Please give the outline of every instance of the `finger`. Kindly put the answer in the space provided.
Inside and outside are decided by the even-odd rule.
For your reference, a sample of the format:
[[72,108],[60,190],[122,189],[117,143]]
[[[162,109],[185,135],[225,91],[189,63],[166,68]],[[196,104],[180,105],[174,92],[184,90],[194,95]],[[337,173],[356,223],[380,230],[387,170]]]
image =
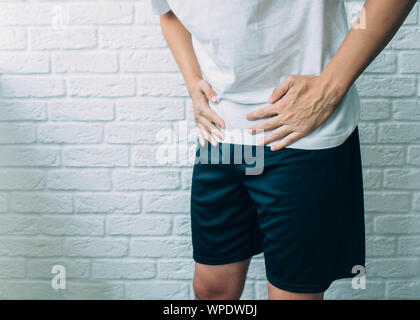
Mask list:
[[215,123],[221,127],[222,129],[226,129],[224,121],[219,117],[215,111],[210,108],[209,108],[202,114],[210,121]]
[[205,81],[204,79],[199,82],[199,85],[202,90],[205,94],[208,100],[213,102],[216,103],[218,102],[218,96],[217,94],[206,80]]
[[257,144],[260,145],[266,145],[272,142],[280,139],[293,132],[294,132],[292,128],[288,126],[283,126],[273,131],[266,135],[261,139],[259,140]]
[[284,96],[287,92],[291,86],[294,82],[295,79],[294,76],[288,76],[279,86],[274,89],[270,97],[268,102],[272,104],[274,103]]
[[197,134],[200,145],[203,147],[205,146],[205,139],[203,133],[202,134],[201,130],[198,130]]
[[251,112],[246,115],[246,119],[251,121],[254,120],[271,117],[272,116],[277,115],[276,106],[272,105],[268,106],[266,106],[259,109],[255,110]]
[[217,147],[218,143],[216,139],[210,135],[208,141],[210,142],[213,147]]
[[207,118],[203,117],[201,121],[201,122],[204,126],[207,132],[208,132],[212,135],[214,135],[218,137],[222,140],[224,139],[224,133],[218,128],[210,121]]
[[202,125],[197,125],[197,134],[199,141],[200,145],[203,147],[205,146],[206,136],[207,138],[208,134],[205,129]]
[[271,151],[277,151],[293,143],[303,137],[303,134],[297,132],[293,132],[285,137],[280,141],[271,145]]
[[281,118],[277,116],[275,117],[269,118],[268,120],[264,121],[253,126],[249,129],[249,132],[253,134],[257,133],[258,132],[271,130],[279,127],[285,124],[281,122]]

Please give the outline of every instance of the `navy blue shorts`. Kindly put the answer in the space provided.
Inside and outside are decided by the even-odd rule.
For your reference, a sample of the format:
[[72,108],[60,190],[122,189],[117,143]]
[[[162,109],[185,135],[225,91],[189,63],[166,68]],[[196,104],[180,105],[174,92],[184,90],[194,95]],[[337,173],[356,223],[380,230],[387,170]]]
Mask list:
[[198,264],[219,265],[245,260],[264,251],[267,280],[274,286],[287,291],[302,293],[316,293],[325,291],[335,279],[354,277],[352,267],[365,265],[365,228],[362,172],[358,129],[357,127],[344,143],[332,148],[316,150],[286,148],[272,152],[268,146],[245,146],[221,143],[216,148],[208,144],[204,148],[197,144],[191,191],[191,219],[193,258]]

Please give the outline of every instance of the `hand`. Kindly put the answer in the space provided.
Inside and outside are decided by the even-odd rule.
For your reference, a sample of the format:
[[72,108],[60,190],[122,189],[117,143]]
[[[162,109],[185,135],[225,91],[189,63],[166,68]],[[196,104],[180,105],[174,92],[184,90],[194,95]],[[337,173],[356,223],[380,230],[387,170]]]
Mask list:
[[200,79],[189,86],[188,90],[192,100],[195,121],[197,128],[198,137],[200,144],[204,147],[206,138],[213,146],[217,146],[217,140],[212,135],[219,137],[222,141],[224,138],[224,133],[215,125],[217,124],[220,128],[225,129],[225,122],[209,107],[209,100],[217,104],[217,94],[212,88],[206,80]]
[[271,145],[271,150],[276,151],[285,147],[316,130],[334,111],[344,95],[337,89],[319,76],[303,76],[291,75],[284,80],[278,87],[274,89],[269,100],[270,105],[248,113],[246,119],[253,120],[268,118],[267,120],[253,126],[249,129],[250,133],[254,134],[259,131],[266,130],[273,130],[262,138],[258,143],[260,145],[265,145],[274,141],[281,140]]

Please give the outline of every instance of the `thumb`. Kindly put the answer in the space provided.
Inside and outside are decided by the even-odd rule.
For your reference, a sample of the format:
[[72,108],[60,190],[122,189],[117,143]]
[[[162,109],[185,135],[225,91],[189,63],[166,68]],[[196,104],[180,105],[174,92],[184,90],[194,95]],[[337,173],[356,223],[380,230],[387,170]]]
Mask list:
[[294,78],[293,76],[288,76],[280,85],[273,90],[268,102],[271,104],[275,103],[276,102],[286,94],[292,84],[293,84]]
[[206,96],[208,100],[213,102],[214,103],[218,103],[218,96],[217,94],[206,80],[201,80],[200,83],[200,87]]

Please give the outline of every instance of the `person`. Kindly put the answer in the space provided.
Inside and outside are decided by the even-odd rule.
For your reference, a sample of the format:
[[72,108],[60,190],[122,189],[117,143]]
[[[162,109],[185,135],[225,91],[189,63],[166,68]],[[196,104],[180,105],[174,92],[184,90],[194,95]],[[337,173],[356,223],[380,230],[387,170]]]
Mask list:
[[[248,1],[230,0],[150,0],[153,13],[159,15],[163,36],[181,72],[192,101],[194,118],[197,128],[197,148],[191,186],[191,224],[194,266],[193,286],[196,299],[239,299],[242,293],[250,260],[255,255],[264,253],[269,299],[321,299],[334,280],[356,276],[354,270],[363,270],[365,263],[365,237],[363,187],[358,126],[360,108],[358,92],[354,82],[391,40],[415,4],[415,0],[366,0],[353,28],[348,29],[344,0],[258,0]],[[246,147],[252,148],[251,153],[263,153],[263,170],[257,174],[246,174],[252,164],[238,161],[221,161],[240,153],[245,159]],[[210,161],[214,155],[218,160]]]

